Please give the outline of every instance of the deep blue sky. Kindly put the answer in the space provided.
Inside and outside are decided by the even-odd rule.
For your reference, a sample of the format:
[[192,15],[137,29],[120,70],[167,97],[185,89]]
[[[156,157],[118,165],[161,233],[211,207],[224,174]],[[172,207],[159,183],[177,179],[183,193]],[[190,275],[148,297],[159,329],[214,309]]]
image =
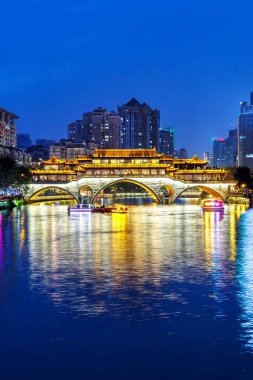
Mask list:
[[98,106],[103,106],[109,110],[116,109],[117,105],[127,102],[132,96],[141,101],[161,110],[161,125],[174,125],[176,129],[176,146],[187,148],[192,155],[195,151],[202,156],[203,152],[211,149],[213,137],[225,137],[231,124],[236,124],[240,100],[248,99],[253,87],[253,4],[252,0],[182,0],[178,1],[164,0],[149,1],[145,0],[0,0],[1,17],[0,28],[1,43],[0,62],[0,105],[19,115],[18,132],[29,132],[32,138],[50,138],[57,139],[67,137],[67,123],[81,117],[82,112],[91,110]]

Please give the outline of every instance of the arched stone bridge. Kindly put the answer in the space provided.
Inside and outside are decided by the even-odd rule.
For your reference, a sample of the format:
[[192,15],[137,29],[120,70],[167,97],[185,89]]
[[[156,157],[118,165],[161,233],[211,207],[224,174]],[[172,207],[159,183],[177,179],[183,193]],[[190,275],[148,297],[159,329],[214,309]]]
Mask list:
[[82,178],[78,180],[74,180],[67,183],[62,182],[52,183],[49,182],[45,183],[34,183],[30,185],[28,193],[26,195],[27,202],[34,202],[38,201],[37,196],[47,189],[54,188],[58,188],[66,191],[69,195],[74,197],[77,201],[80,197],[81,193],[80,191],[84,186],[90,188],[91,192],[91,203],[93,203],[97,195],[107,187],[110,185],[122,182],[129,182],[140,186],[146,190],[153,198],[157,202],[162,203],[164,197],[161,191],[163,187],[167,188],[169,196],[169,203],[172,203],[185,191],[192,188],[199,188],[216,197],[221,197],[225,202],[228,194],[229,187],[234,185],[234,182],[217,182],[219,183],[207,182],[191,183],[172,179],[174,178],[140,178],[124,177],[115,179],[115,177],[102,177],[98,178]]

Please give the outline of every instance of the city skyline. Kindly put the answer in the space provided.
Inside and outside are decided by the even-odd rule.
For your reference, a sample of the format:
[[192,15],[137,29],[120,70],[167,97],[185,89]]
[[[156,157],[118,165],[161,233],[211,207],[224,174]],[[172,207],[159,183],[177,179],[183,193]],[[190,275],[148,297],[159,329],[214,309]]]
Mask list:
[[[238,124],[239,116],[240,116],[238,113],[237,122],[234,124],[230,124],[227,129],[223,131],[223,135],[221,137],[220,135],[211,138],[209,146],[210,153],[212,152],[213,148],[213,144],[214,140],[225,139],[226,134],[230,131],[231,127],[233,129],[238,129]],[[56,138],[57,141],[67,138],[71,138],[71,134],[70,130],[71,126],[83,122],[77,118],[74,122],[75,117],[74,119],[73,117],[73,121],[67,124],[66,127],[66,131],[63,131],[63,134]],[[36,143],[41,139],[47,139],[48,136],[40,135],[36,139],[28,132],[20,132],[18,129],[16,134],[21,135],[26,135],[28,134],[34,140],[34,144],[38,144]],[[98,106],[92,111],[88,111],[82,112],[83,115],[88,114],[100,109],[103,110],[109,114],[112,113],[110,114],[118,115],[118,111],[111,110],[109,113],[107,109],[106,109],[100,106]],[[194,155],[197,154],[200,156],[204,155],[205,153],[204,151],[197,153],[196,149],[193,148],[193,151],[191,148],[190,151],[195,153],[190,153],[190,155]],[[180,149],[185,149],[185,148],[175,144],[175,147],[174,145],[175,150]],[[165,129],[169,127],[160,125],[160,131],[167,130]],[[176,129],[175,125],[174,127],[173,125],[174,135],[174,139],[176,135],[177,137]],[[250,94],[250,102],[248,103],[252,102],[253,90]],[[247,103],[247,101],[245,101],[240,103],[240,107],[242,103]],[[184,146],[188,147],[188,145]]]
[[[20,116],[17,126],[18,132],[30,134],[34,140],[42,137],[57,140],[67,135],[67,124],[87,110],[91,110],[101,106],[111,111],[133,97],[161,111],[161,126],[174,125],[177,146],[187,148],[191,157],[195,152],[200,156],[205,151],[211,151],[213,138],[222,137],[237,122],[241,100],[248,100],[248,94],[253,90],[253,75],[252,70],[253,54],[250,49],[252,2],[245,0],[243,9],[247,9],[242,18],[237,15],[242,6],[238,1],[214,1],[209,4],[194,0],[190,4],[186,0],[177,5],[171,1],[158,0],[154,6],[143,1],[129,1],[127,7],[118,8],[116,0],[87,2],[79,1],[71,4],[67,1],[42,2],[26,0],[21,4],[15,0],[9,4],[3,3],[2,8],[3,19],[0,26],[3,37],[2,48],[3,53],[0,64],[0,102],[3,107],[11,110]],[[12,14],[12,27],[9,28],[8,14]]]

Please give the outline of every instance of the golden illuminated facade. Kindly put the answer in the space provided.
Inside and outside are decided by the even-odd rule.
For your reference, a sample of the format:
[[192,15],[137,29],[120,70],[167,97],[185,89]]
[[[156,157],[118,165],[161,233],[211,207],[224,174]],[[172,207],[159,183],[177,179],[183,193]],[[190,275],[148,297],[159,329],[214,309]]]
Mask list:
[[32,171],[34,182],[67,182],[85,177],[118,177],[122,178],[129,177],[170,177],[174,179],[188,182],[211,182],[224,181],[227,175],[226,170],[216,169],[207,169],[208,161],[199,159],[196,155],[190,159],[175,159],[171,156],[157,153],[155,148],[151,149],[95,149],[93,156],[79,156],[75,159],[59,159],[53,157],[47,161],[43,161],[41,167]]

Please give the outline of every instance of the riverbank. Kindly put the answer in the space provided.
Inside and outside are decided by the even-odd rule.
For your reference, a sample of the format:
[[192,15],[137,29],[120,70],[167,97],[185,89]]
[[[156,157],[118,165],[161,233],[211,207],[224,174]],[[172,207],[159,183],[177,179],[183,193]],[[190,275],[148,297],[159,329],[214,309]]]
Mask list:
[[25,204],[26,203],[25,200],[21,199],[17,199],[13,198],[14,199],[4,199],[0,200],[0,211],[3,210],[11,210],[16,207],[20,207],[20,206]]

